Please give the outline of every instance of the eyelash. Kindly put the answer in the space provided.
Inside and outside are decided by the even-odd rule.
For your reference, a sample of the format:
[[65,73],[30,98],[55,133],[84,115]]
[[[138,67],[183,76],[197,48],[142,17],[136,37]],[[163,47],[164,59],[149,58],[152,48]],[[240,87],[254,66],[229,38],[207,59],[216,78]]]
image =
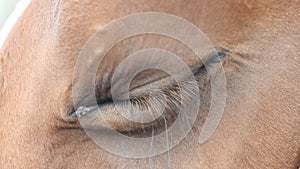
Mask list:
[[[179,106],[180,108],[181,100],[185,100],[189,97],[193,97],[194,96],[191,96],[196,94],[194,90],[192,90],[193,86],[192,88],[190,81],[187,80],[185,81],[180,82],[176,85],[167,86],[160,90],[163,92],[153,92],[151,96],[147,95],[142,95],[142,97],[138,97],[132,98],[128,101],[124,101],[126,106],[126,102],[130,102],[129,104],[133,105],[138,108],[138,110],[145,108],[146,108],[147,113],[152,114],[154,117],[154,114],[158,114],[160,113],[156,111],[160,111],[163,107],[164,110],[160,118],[156,119],[156,120],[149,124],[144,125],[142,129],[146,129],[148,127],[152,128],[153,127],[160,127],[164,122],[166,120],[171,123],[173,119],[176,118],[178,111]],[[138,111],[134,112],[136,117],[140,112]],[[153,101],[148,101],[151,100]]]

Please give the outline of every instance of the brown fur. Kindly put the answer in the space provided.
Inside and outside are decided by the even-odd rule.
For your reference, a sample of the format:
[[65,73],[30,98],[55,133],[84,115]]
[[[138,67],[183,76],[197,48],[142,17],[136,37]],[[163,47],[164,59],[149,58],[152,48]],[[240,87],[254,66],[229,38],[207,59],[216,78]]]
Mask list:
[[[35,0],[29,7],[14,27],[6,42],[0,52],[2,72],[0,76],[1,91],[0,96],[0,168],[149,168],[149,159],[138,160],[122,158],[112,155],[96,146],[85,134],[82,130],[61,129],[72,125],[62,121],[62,117],[68,112],[71,106],[71,87],[73,71],[79,51],[89,37],[101,26],[119,17],[138,12],[154,11],[168,13],[183,17],[198,26],[208,35],[214,46],[224,48],[230,52],[224,63],[227,79],[227,100],[223,118],[217,130],[209,141],[200,146],[196,139],[190,135],[179,145],[172,150],[173,157],[171,161],[173,168],[284,168],[295,168],[300,161],[300,98],[299,94],[300,78],[299,68],[300,64],[299,55],[300,2],[296,0],[279,1],[273,0],[260,1],[232,0],[213,0],[202,2],[197,0],[147,1],[119,0],[79,1],[64,0],[58,1],[39,1]],[[156,167],[166,168],[167,154],[152,158]]]

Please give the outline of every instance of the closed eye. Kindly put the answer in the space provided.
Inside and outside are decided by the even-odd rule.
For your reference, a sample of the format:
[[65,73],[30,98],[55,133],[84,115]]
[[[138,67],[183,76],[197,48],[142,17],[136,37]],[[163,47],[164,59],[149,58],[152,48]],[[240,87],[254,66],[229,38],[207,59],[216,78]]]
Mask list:
[[[112,128],[123,133],[136,133],[150,131],[149,129],[157,128],[158,129],[166,125],[166,121],[168,126],[171,126],[173,122],[176,118],[179,112],[180,107],[183,102],[192,102],[192,99],[197,95],[201,94],[209,83],[209,77],[205,68],[203,64],[192,72],[197,83],[197,90],[193,84],[193,78],[184,76],[181,80],[176,82],[171,76],[163,76],[162,78],[156,79],[144,84],[132,87],[129,93],[129,99],[125,100],[121,98],[113,100],[109,99],[104,100],[98,99],[98,105],[84,106],[80,106],[69,114],[69,117],[79,119],[86,122],[85,128],[97,130]],[[215,63],[222,61],[226,54],[223,50],[211,54],[206,61],[205,66],[209,66]]]

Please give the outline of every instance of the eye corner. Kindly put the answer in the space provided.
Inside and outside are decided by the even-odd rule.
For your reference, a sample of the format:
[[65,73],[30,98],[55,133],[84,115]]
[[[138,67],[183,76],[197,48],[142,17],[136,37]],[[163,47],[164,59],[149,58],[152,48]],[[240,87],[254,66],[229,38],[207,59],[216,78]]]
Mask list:
[[229,52],[229,50],[222,48],[216,48],[216,54],[221,60],[221,61],[228,56]]
[[73,116],[72,115],[75,111],[76,110],[72,107],[73,108],[66,108],[68,109],[63,112],[61,116],[57,117],[56,116],[57,121],[58,121],[56,126],[57,126],[58,129],[80,129],[81,127],[80,123],[79,122],[78,118],[76,118]]

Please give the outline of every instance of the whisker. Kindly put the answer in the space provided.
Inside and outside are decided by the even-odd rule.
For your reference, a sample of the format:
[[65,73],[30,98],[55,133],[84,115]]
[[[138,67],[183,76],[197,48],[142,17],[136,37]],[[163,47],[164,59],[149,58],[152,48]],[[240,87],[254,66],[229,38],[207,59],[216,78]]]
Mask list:
[[152,157],[153,159],[152,154],[153,145],[154,135],[154,127],[152,127],[152,136],[150,145],[149,158],[150,169],[154,168],[153,167],[153,160]]
[[170,148],[168,134],[168,132],[167,121],[165,117],[163,117],[165,122],[166,137],[166,140],[168,149],[167,153],[168,151],[168,168],[171,169],[171,163]]

